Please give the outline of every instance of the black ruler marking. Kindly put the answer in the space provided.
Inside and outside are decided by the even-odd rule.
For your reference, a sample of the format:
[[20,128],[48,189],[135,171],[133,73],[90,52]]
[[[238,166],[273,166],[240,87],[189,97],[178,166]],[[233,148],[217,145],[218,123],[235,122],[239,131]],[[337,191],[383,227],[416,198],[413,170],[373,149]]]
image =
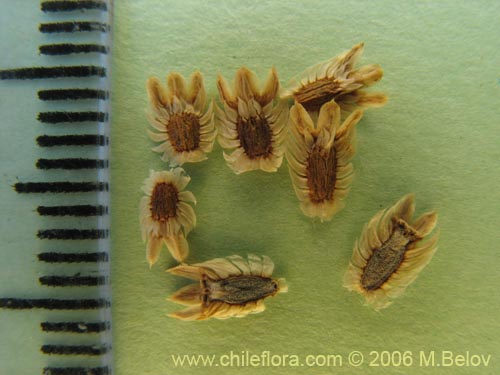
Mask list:
[[94,286],[98,286],[106,284],[106,278],[103,276],[43,276],[39,278],[39,283],[45,286],[56,287],[73,287]]
[[[79,77],[83,78],[106,77],[107,73],[106,68],[92,65],[70,66],[42,66],[0,70],[0,80],[23,80]],[[111,307],[111,302],[104,298],[89,299],[23,298],[0,298],[0,308],[19,310],[41,309],[54,310],[90,310],[105,309]],[[14,184],[14,189],[20,193],[79,193],[108,191],[108,182],[79,182],[61,181],[59,182],[31,182]],[[43,101],[90,100],[109,100],[109,92],[105,90],[87,88],[44,89],[38,92],[38,98]],[[109,138],[101,134],[91,134],[77,135],[70,134],[61,136],[42,135],[37,138],[38,145],[42,147],[65,146],[105,146],[109,144]],[[107,54],[109,50],[108,46],[97,43],[76,44],[63,42],[38,46],[40,54],[56,56],[74,54]],[[108,121],[108,113],[87,110],[86,112],[40,112],[37,119],[42,123],[81,122],[103,123]],[[99,344],[92,345],[64,345],[54,344],[40,346],[41,352],[48,355],[83,356],[101,356],[111,351],[111,345]],[[110,32],[110,24],[98,22],[76,21],[74,22],[56,22],[39,24],[39,29],[41,33]],[[60,158],[48,159],[42,158],[36,162],[39,169],[85,169],[108,168],[108,160],[81,158]],[[69,276],[49,275],[40,277],[39,281],[42,285],[52,287],[93,287],[107,284],[108,280],[107,276]],[[73,322],[42,322],[41,327],[44,332],[81,333],[98,333],[111,329],[111,322]],[[108,214],[108,207],[101,205],[81,205],[77,206],[38,206],[38,214],[45,216],[100,216]],[[37,236],[42,239],[70,240],[107,238],[110,230],[90,229],[48,229],[38,231]],[[71,253],[49,252],[38,254],[38,261],[50,263],[108,262],[109,253],[96,251],[87,253]],[[76,0],[66,1],[41,1],[41,9],[45,12],[62,12],[84,10],[108,11],[107,1]],[[110,375],[112,371],[109,366],[95,367],[87,367],[88,361],[75,364],[85,367],[44,367],[43,375]]]
[[58,111],[53,112],[40,112],[38,115],[38,120],[43,123],[49,123],[53,124],[60,123],[89,122],[104,122],[108,120],[108,113],[104,112],[90,111],[78,112]]
[[30,182],[26,183],[16,183],[13,188],[19,193],[74,193],[85,192],[108,191],[109,187],[107,182]]
[[102,135],[97,135],[88,134],[84,135],[75,135],[53,136],[45,135],[37,137],[37,142],[39,146],[43,147],[66,146],[104,146],[109,144],[109,139]]
[[47,90],[42,90],[38,91],[38,98],[45,101],[62,100],[78,100],[91,99],[106,100],[109,98],[109,94],[106,90],[88,89],[49,89]]
[[33,299],[11,298],[0,298],[0,308],[12,309],[16,310],[35,309],[60,310],[92,310],[105,308],[109,308],[111,305],[110,301],[105,299],[52,299],[48,298],[44,299]]
[[0,70],[0,80],[15,79],[43,79],[54,78],[77,77],[94,77],[92,76],[102,77],[106,77],[106,70],[104,67],[88,65],[90,66],[65,66],[43,67],[34,67],[2,70]]
[[42,331],[47,332],[56,332],[79,333],[98,333],[103,332],[110,329],[110,322],[42,322],[41,327]]
[[109,234],[109,230],[95,229],[49,229],[45,230],[38,230],[37,237],[41,239],[56,240],[90,240],[107,238]]
[[38,256],[39,261],[50,263],[90,263],[107,262],[109,259],[108,253],[104,252],[80,253],[71,253],[49,252],[39,253]]
[[92,368],[84,367],[65,367],[61,368],[55,367],[47,367],[43,369],[42,375],[111,375],[111,371],[109,367],[96,367]]
[[68,170],[83,169],[100,169],[108,167],[108,161],[99,159],[73,158],[49,159],[42,158],[37,160],[36,167],[39,169],[64,169]]
[[107,353],[109,349],[107,346],[103,345],[42,345],[41,350],[42,353],[52,355],[86,355],[95,356],[102,355]]
[[75,32],[91,32],[95,31],[100,32],[110,32],[110,25],[104,23],[96,22],[76,21],[74,22],[65,22],[43,23],[39,24],[39,31],[43,33],[59,33],[66,32],[70,33]]
[[43,45],[39,46],[39,50],[40,54],[47,55],[63,55],[83,53],[95,53],[108,54],[108,49],[106,46],[97,44],[81,44],[63,43],[61,44],[57,44]]
[[41,4],[41,10],[44,12],[59,12],[81,10],[91,10],[95,9],[103,11],[107,11],[107,6],[106,2],[102,1],[88,0],[77,0],[79,1],[71,0],[66,0],[56,1],[53,0],[49,1],[43,1]]
[[108,213],[108,206],[99,205],[95,206],[91,205],[75,205],[73,206],[38,206],[37,211],[41,216],[77,216],[81,217],[94,216],[102,216]]

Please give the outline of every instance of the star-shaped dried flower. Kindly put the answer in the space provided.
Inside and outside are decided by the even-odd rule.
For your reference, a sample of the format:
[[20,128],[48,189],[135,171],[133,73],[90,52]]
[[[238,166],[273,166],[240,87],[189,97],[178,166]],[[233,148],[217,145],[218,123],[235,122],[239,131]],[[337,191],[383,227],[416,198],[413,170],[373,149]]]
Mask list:
[[272,68],[263,90],[258,89],[258,80],[254,73],[243,67],[238,70],[236,74],[233,91],[231,91],[227,83],[222,76],[218,77],[217,84],[223,109],[217,108],[219,143],[223,148],[235,150],[230,154],[224,153],[224,157],[229,167],[237,174],[258,169],[268,172],[276,172],[282,162],[284,150],[283,142],[286,135],[285,127],[287,119],[287,106],[278,99],[279,82],[276,69]]
[[143,241],[147,243],[147,259],[151,267],[158,260],[163,243],[165,244],[172,255],[177,261],[181,262],[187,257],[189,250],[188,244],[185,237],[196,224],[196,216],[190,203],[196,204],[196,199],[190,191],[183,191],[191,177],[185,176],[183,168],[176,168],[169,171],[150,171],[150,176],[144,180],[142,189],[146,195],[140,202],[140,219]]
[[405,290],[416,278],[425,266],[429,263],[437,249],[438,233],[427,240],[423,241],[433,230],[437,222],[437,213],[429,212],[416,219],[412,219],[415,207],[414,194],[408,194],[401,199],[393,206],[386,210],[379,211],[365,226],[359,240],[355,243],[351,260],[347,271],[344,277],[344,285],[348,290],[357,292],[365,297],[365,303],[377,311],[391,305],[393,299],[401,295]]
[[161,144],[152,150],[163,154],[162,160],[168,162],[170,166],[181,165],[186,162],[197,162],[207,159],[206,154],[212,150],[216,134],[214,125],[213,102],[206,108],[206,96],[202,74],[196,71],[191,77],[191,83],[187,90],[184,78],[179,74],[174,72],[169,74],[167,80],[168,90],[163,87],[158,78],[154,77],[149,78],[147,82],[147,90],[150,102],[151,111],[148,115],[150,123],[158,132],[147,131],[152,140]]
[[355,154],[355,126],[359,121],[363,114],[362,110],[356,110],[340,125],[340,107],[332,100],[321,107],[316,125],[302,104],[297,103],[290,109],[290,135],[287,145],[286,157],[293,186],[300,203],[300,207],[305,215],[311,217],[319,217],[321,221],[330,220],[334,214],[344,207],[344,199],[349,192],[353,175],[353,167],[351,161]]

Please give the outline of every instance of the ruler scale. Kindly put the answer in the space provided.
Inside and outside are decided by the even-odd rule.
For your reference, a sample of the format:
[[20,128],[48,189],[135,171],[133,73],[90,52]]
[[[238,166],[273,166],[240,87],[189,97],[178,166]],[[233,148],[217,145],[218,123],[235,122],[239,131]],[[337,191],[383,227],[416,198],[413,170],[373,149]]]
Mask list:
[[[39,216],[38,227],[25,234],[39,239],[34,261],[40,265],[40,271],[32,275],[39,286],[35,298],[30,290],[24,295],[0,295],[0,310],[16,311],[19,315],[31,311],[39,316],[39,328],[44,342],[37,347],[22,346],[25,351],[36,351],[47,358],[38,373],[45,375],[112,375],[112,364],[109,214],[109,173],[110,61],[112,1],[58,1],[52,0],[32,3],[39,11],[39,24],[34,26],[46,42],[33,51],[33,55],[39,55],[41,63],[35,66],[0,67],[0,80],[17,82],[26,85],[36,81],[32,93],[34,101],[39,101],[41,109],[33,120],[39,134],[31,140],[33,147],[40,149],[40,157],[33,161],[33,169],[41,172],[18,171],[19,176],[12,186],[17,196],[30,197],[29,202],[38,202],[31,214]],[[23,362],[19,360],[19,373],[23,373]],[[3,7],[16,5],[4,2]]]

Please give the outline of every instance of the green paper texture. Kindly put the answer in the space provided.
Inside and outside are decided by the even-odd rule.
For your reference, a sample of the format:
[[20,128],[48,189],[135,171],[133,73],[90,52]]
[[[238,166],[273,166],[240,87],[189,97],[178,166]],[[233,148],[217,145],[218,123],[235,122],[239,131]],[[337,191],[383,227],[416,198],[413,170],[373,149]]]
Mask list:
[[[492,375],[500,372],[500,271],[500,162],[500,2],[491,0],[351,1],[331,0],[272,1],[118,0],[114,2],[111,139],[112,297],[114,375],[268,374],[273,375],[359,374]],[[353,161],[355,177],[344,209],[326,223],[303,216],[291,184],[285,160],[276,174],[257,171],[236,175],[227,167],[218,143],[206,161],[182,166],[192,179],[186,188],[196,196],[197,227],[188,235],[190,254],[186,261],[191,264],[229,255],[267,255],[276,263],[273,276],[286,279],[290,291],[267,299],[265,312],[237,319],[184,322],[166,316],[184,307],[167,300],[171,294],[192,281],[164,272],[178,264],[165,249],[151,270],[147,262],[139,224],[139,202],[143,194],[140,187],[151,171],[169,168],[151,148],[157,145],[148,138],[146,79],[155,75],[163,81],[172,70],[188,77],[197,69],[203,74],[208,97],[220,104],[216,84],[218,73],[231,82],[237,69],[245,65],[264,81],[271,67],[276,67],[282,87],[286,87],[290,79],[310,66],[344,52],[361,41],[366,47],[358,65],[379,64],[384,70],[384,78],[368,90],[387,94],[390,100],[383,108],[368,109],[357,127],[357,153]],[[40,296],[37,277],[55,269],[37,264],[38,243],[32,228],[43,228],[49,221],[36,215],[39,197],[15,195],[11,186],[18,181],[37,181],[51,172],[35,171],[33,159],[64,155],[64,151],[35,150],[36,113],[44,108],[41,102],[27,110],[23,105],[33,102],[34,89],[25,83],[1,82],[11,92],[0,99],[0,108],[13,110],[3,121],[4,134],[16,134],[22,141],[0,147],[3,259],[1,295]],[[440,236],[436,255],[406,292],[387,308],[377,313],[365,305],[362,297],[341,287],[356,239],[372,216],[412,191],[416,197],[416,215],[437,210]],[[16,363],[21,359],[35,371],[53,363],[75,366],[80,358],[47,357],[33,349],[47,343],[59,343],[60,336],[44,336],[39,331],[40,314],[57,321],[58,313],[1,311],[0,375],[17,375]],[[41,65],[53,60],[33,54],[46,36],[31,40],[27,34],[24,48],[1,57],[3,67]],[[77,343],[95,343],[95,336],[74,338]],[[37,9],[30,11],[33,26],[41,21]],[[32,7],[31,2],[21,1],[16,13]],[[62,291],[71,297],[85,297],[87,292]],[[353,363],[359,351],[365,360],[358,367]],[[66,134],[72,127],[62,127],[50,134]],[[426,362],[434,350],[436,367]],[[189,364],[185,356],[201,362]]]
[[[499,4],[494,2],[416,1],[348,1],[220,1],[116,1],[113,102],[112,185],[113,232],[114,343],[117,374],[334,374],[472,374],[470,366],[419,367],[419,351],[452,351],[456,354],[491,354],[490,366],[474,369],[474,373],[493,374],[500,368],[499,323],[500,298],[495,286],[499,285],[498,220],[500,214],[499,133]],[[287,278],[289,292],[266,300],[266,312],[241,319],[182,322],[165,316],[181,307],[165,299],[189,281],[163,272],[177,264],[164,249],[159,263],[149,270],[140,238],[138,216],[139,189],[149,170],[167,168],[150,149],[154,144],[147,136],[145,80],[152,75],[164,79],[171,70],[188,76],[197,69],[203,73],[209,97],[218,97],[215,81],[218,72],[230,81],[240,66],[248,66],[263,80],[272,66],[276,66],[282,85],[305,68],[345,51],[362,40],[366,48],[359,65],[378,63],[384,68],[384,77],[371,91],[382,91],[390,97],[385,108],[367,110],[357,130],[357,155],[354,162],[356,176],[344,210],[326,224],[303,217],[289,179],[286,161],[277,173],[251,172],[236,177],[225,164],[219,145],[203,163],[184,165],[192,180],[187,189],[196,194],[198,226],[188,237],[191,252],[187,261],[193,263],[230,255],[251,253],[270,256],[276,264],[274,276]],[[408,192],[416,193],[417,215],[433,209],[439,213],[439,250],[411,287],[388,308],[377,313],[363,305],[363,298],[342,288],[342,279],[352,253],[352,248],[364,225],[378,210],[390,206]],[[277,355],[343,355],[343,366],[329,367],[175,366],[171,355],[222,355],[247,353],[261,355],[265,350]],[[411,367],[370,367],[371,351],[411,351],[414,361]],[[349,352],[356,350],[365,354],[365,363],[358,369],[346,363]]]

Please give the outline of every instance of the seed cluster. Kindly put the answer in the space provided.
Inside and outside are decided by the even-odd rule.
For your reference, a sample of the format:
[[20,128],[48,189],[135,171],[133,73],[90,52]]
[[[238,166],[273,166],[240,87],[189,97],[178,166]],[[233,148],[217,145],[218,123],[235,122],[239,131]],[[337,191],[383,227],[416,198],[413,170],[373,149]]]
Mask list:
[[[196,218],[192,204],[197,204],[194,195],[184,189],[190,180],[180,165],[203,161],[211,151],[216,137],[223,150],[223,156],[229,168],[236,174],[257,170],[276,172],[286,157],[292,184],[302,211],[308,217],[328,221],[344,207],[354,176],[356,126],[364,115],[363,108],[384,106],[388,98],[383,94],[364,91],[383,77],[383,70],[377,65],[355,66],[365,46],[361,43],[326,62],[313,66],[297,77],[287,89],[281,91],[276,68],[271,69],[265,83],[261,85],[255,73],[244,67],[236,72],[232,88],[220,74],[216,82],[219,95],[219,105],[215,105],[213,99],[207,103],[203,77],[199,72],[193,73],[189,87],[181,75],[175,72],[168,74],[166,90],[157,78],[149,78],[146,85],[150,101],[149,121],[156,132],[149,132],[150,139],[161,144],[153,148],[172,169],[151,173],[142,186],[146,196],[141,199],[140,217],[143,239],[147,244],[147,258],[151,266],[158,260],[161,248],[164,243],[172,255],[181,264],[168,270],[172,274],[195,280],[172,295],[170,299],[188,307],[170,315],[181,320],[223,319],[264,311],[263,299],[288,290],[284,280],[272,278],[274,263],[266,256],[249,255],[245,258],[235,255],[195,264],[183,263],[189,252],[186,236],[196,226]],[[414,197],[410,193],[388,209],[380,212],[366,225],[360,238],[355,244],[351,261],[344,279],[344,286],[363,295],[367,304],[378,310],[387,306],[411,283],[436,251],[437,234],[427,241],[421,242],[435,227],[438,218],[432,211],[413,221]]]

